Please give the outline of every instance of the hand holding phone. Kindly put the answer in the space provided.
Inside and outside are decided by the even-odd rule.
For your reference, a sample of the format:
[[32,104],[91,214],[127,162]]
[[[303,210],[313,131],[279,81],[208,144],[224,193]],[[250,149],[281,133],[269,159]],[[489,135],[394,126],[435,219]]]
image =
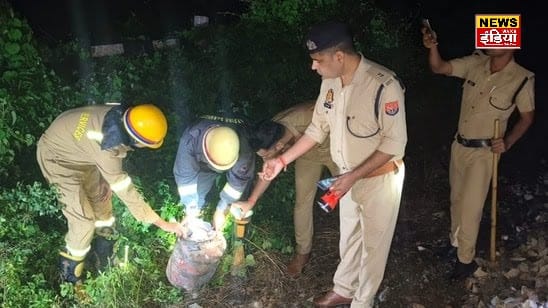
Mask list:
[[431,34],[433,39],[437,39],[437,37],[436,33],[432,28],[430,24],[428,19],[422,19],[422,24],[425,29],[426,27],[426,31],[430,34]]
[[438,37],[435,32],[430,25],[430,22],[425,17],[422,21],[422,30],[421,28],[422,36],[422,42],[426,48],[431,48],[437,45],[438,45]]

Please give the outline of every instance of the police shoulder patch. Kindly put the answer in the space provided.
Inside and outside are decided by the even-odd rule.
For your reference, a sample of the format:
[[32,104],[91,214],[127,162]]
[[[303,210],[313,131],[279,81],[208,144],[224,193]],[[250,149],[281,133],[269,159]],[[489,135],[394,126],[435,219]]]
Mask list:
[[396,115],[399,111],[399,103],[396,99],[396,101],[389,102],[385,104],[385,108],[384,109],[386,114],[392,116]]

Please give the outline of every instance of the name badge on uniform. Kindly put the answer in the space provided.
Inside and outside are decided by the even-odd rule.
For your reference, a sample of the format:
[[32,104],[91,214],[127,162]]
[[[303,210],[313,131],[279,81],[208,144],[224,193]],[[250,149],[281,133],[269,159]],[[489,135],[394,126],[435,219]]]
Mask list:
[[334,93],[333,89],[329,89],[326,95],[326,97],[324,103],[324,107],[328,109],[330,109],[333,107]]

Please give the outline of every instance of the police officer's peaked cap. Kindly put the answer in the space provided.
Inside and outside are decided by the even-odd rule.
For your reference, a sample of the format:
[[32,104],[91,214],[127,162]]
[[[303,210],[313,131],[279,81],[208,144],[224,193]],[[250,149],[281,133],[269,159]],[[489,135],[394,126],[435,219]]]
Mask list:
[[310,54],[322,51],[323,50],[337,45],[344,42],[352,43],[352,35],[348,26],[344,23],[333,21],[329,21],[323,23],[317,24],[311,27],[306,37],[306,42],[305,40],[306,47]]

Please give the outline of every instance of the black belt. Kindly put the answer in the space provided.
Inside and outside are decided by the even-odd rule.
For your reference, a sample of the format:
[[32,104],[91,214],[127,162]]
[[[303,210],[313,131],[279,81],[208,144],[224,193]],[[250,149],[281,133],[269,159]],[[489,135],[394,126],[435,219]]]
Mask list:
[[458,134],[457,133],[456,138],[457,142],[466,147],[477,148],[483,147],[487,147],[491,146],[491,140],[489,139],[467,139],[463,138]]

